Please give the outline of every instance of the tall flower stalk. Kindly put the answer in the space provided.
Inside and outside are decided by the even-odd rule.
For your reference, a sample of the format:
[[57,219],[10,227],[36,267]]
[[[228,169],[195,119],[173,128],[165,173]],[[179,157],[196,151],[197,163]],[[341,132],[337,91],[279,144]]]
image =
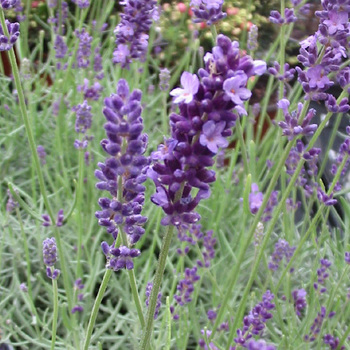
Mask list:
[[142,134],[143,126],[143,121],[141,117],[141,100],[142,94],[140,90],[129,91],[129,87],[126,81],[122,79],[118,82],[116,93],[105,99],[105,107],[103,111],[107,121],[104,127],[106,131],[107,138],[101,141],[101,147],[109,155],[104,163],[97,163],[100,169],[95,171],[95,175],[99,181],[96,185],[98,189],[109,192],[112,198],[106,197],[101,197],[98,202],[102,210],[95,212],[101,226],[105,227],[113,240],[111,244],[104,241],[101,246],[107,260],[106,265],[106,271],[96,299],[90,319],[84,344],[84,349],[88,349],[98,310],[112,272],[124,269],[128,271],[131,289],[141,326],[145,325],[142,309],[134,273],[134,258],[140,255],[140,251],[132,246],[139,241],[145,231],[142,226],[148,219],[141,215],[143,205],[145,187],[141,184],[147,179],[145,172],[148,166],[149,159],[143,155],[147,147],[148,135]]
[[247,114],[244,104],[250,97],[252,93],[245,87],[250,76],[263,74],[267,65],[262,61],[255,61],[249,56],[242,56],[239,49],[239,44],[220,34],[212,53],[207,53],[204,58],[205,68],[199,70],[198,75],[184,72],[181,77],[182,88],[173,89],[170,94],[175,98],[174,103],[179,104],[179,113],[171,113],[170,118],[171,137],[151,155],[155,163],[148,172],[156,187],[156,193],[152,197],[152,202],[161,207],[166,215],[160,223],[169,227],[163,241],[146,318],[146,326],[141,341],[141,349],[148,349],[153,326],[154,313],[156,308],[157,298],[174,229],[185,230],[192,224],[197,222],[201,217],[194,210],[201,200],[210,196],[210,190],[209,183],[215,182],[215,172],[207,168],[214,164],[213,157],[217,154],[219,149],[229,146],[227,139],[232,133],[232,128],[240,116]]

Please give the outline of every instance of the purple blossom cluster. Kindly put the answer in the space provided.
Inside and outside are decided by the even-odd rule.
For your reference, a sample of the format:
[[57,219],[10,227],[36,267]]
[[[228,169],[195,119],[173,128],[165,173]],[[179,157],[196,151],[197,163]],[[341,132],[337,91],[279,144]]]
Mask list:
[[10,190],[7,190],[8,199],[6,205],[6,210],[9,214],[10,213],[15,210],[15,208],[19,206],[18,202],[14,200],[12,193],[11,194]]
[[271,11],[270,15],[269,20],[273,23],[281,25],[296,22],[297,18],[294,13],[294,9],[292,8],[285,8],[284,14],[284,18],[279,11],[275,10]]
[[0,51],[9,51],[15,43],[19,37],[20,33],[19,29],[20,27],[18,22],[12,23],[11,23],[7,20],[5,20],[5,22],[9,36],[8,36],[4,33],[7,31],[3,28],[1,24],[0,25]]
[[[146,302],[145,301],[147,308],[149,305],[149,301],[151,293],[153,287],[153,283],[151,282],[150,281],[147,285],[145,293],[146,297],[147,297]],[[156,308],[155,311],[154,318],[155,320],[158,316],[161,305],[161,302],[162,294],[163,293],[159,292],[157,298]]]
[[[69,11],[68,3],[65,1],[61,1],[61,8],[57,8],[56,11],[55,17],[51,17],[48,19],[48,23],[52,23],[53,24],[53,28],[55,33],[60,35],[64,33],[65,31],[65,22],[67,21],[68,17],[68,9]],[[49,8],[53,8],[57,7],[57,0],[55,0],[49,2]],[[58,28],[59,24],[59,19],[61,15],[61,28]]]
[[306,308],[307,304],[306,298],[307,292],[306,293],[305,289],[297,289],[292,292],[292,296],[294,301],[294,306],[296,314],[300,317],[301,315],[302,310],[303,310]]
[[84,9],[89,7],[90,5],[90,0],[72,0],[72,2],[76,4],[80,9]]
[[254,182],[251,186],[251,191],[249,195],[248,202],[249,200],[249,207],[252,214],[256,214],[261,206],[261,205],[263,201],[263,193],[259,191],[258,185],[255,183]]
[[192,294],[194,291],[194,283],[198,281],[200,277],[197,273],[197,267],[193,267],[192,269],[188,268],[185,269],[184,278],[185,279],[180,280],[180,281],[177,286],[177,294],[174,295],[174,298],[179,305],[182,306],[192,301]]
[[83,310],[83,306],[80,304],[79,303],[83,301],[84,295],[81,291],[84,287],[84,285],[81,278],[79,278],[75,281],[74,286],[74,298],[75,296],[78,303],[72,308],[71,313],[73,314],[77,312],[82,312]]
[[47,268],[46,273],[49,278],[54,279],[54,280],[58,278],[60,274],[60,270],[56,269],[54,269],[54,265],[56,264],[57,260],[57,252],[56,241],[54,237],[50,238],[48,238],[43,241],[43,261]]
[[345,346],[341,346],[339,349],[339,344],[340,342],[338,337],[335,337],[330,334],[326,334],[323,339],[324,343],[329,345],[329,348],[332,350],[344,350],[345,348]]
[[134,268],[133,258],[140,256],[140,250],[132,248],[131,249],[126,246],[121,246],[117,248],[115,246],[115,242],[111,245],[104,241],[101,244],[101,248],[107,259],[106,268],[111,269],[115,271],[122,269],[126,269],[130,270]]
[[294,68],[290,68],[290,65],[287,63],[284,64],[283,70],[281,70],[281,68],[280,64],[276,61],[273,63],[273,67],[268,68],[268,72],[273,75],[279,80],[281,81],[288,82],[293,79],[295,74],[295,70]]
[[[202,232],[202,228],[200,224],[193,224],[191,225],[182,225],[178,227],[178,238],[181,242],[185,242],[190,245],[198,244],[201,250],[202,255],[202,259],[197,259],[196,263],[199,268],[205,267],[206,268],[210,267],[210,262],[214,259],[215,255],[215,245],[217,240],[213,235],[213,231],[211,230],[204,233]],[[178,255],[186,255],[190,250],[190,246],[187,245],[184,249],[177,248]]]
[[253,338],[248,344],[247,350],[276,350],[276,347],[273,345],[266,344],[266,342],[265,341],[260,339],[261,340],[255,341]]
[[298,103],[297,111],[294,111],[290,114],[288,108],[289,110],[290,103],[287,99],[283,99],[278,102],[278,106],[283,112],[285,119],[277,124],[282,128],[284,136],[287,136],[289,141],[300,135],[308,136],[313,135],[317,128],[317,124],[310,124],[311,119],[313,118],[316,112],[314,109],[310,109],[305,117],[300,124],[299,120],[303,107],[303,103]]
[[320,332],[323,322],[326,316],[326,308],[323,306],[322,305],[320,312],[318,312],[317,316],[314,321],[310,329],[310,334],[304,336],[304,341],[308,342],[312,342],[315,341]]
[[[183,88],[174,89],[171,93],[175,98],[174,102],[179,104],[180,113],[171,113],[170,118],[171,137],[152,154],[154,162],[148,173],[156,185],[156,192],[151,199],[156,205],[161,206],[166,215],[160,222],[164,225],[174,225],[178,227],[184,224],[192,224],[198,221],[200,217],[194,210],[201,200],[210,196],[209,183],[215,182],[215,172],[206,168],[214,164],[213,157],[217,154],[220,147],[225,147],[229,144],[226,138],[232,134],[232,129],[239,114],[247,114],[243,104],[252,94],[246,87],[248,78],[254,75],[263,73],[266,69],[266,65],[261,61],[253,61],[250,56],[242,56],[237,43],[222,35],[218,35],[217,43],[212,52],[205,55],[205,68],[199,70],[199,79],[197,75],[186,72],[180,77]],[[194,195],[194,188],[198,189]]]
[[3,9],[5,10],[16,7],[19,1],[20,0],[0,0],[0,4]]
[[86,134],[89,129],[91,128],[92,122],[92,116],[91,109],[92,107],[88,104],[87,100],[84,100],[84,102],[75,106],[72,107],[72,111],[74,111],[76,115],[75,127],[75,131],[84,135],[82,140],[75,140],[74,144],[75,148],[79,149],[82,148],[86,148],[88,143],[88,139],[89,139]]
[[269,312],[275,308],[275,304],[271,303],[274,298],[274,296],[268,289],[262,298],[262,302],[258,303],[249,313],[243,320],[243,328],[237,330],[237,336],[234,340],[236,345],[230,348],[230,350],[235,350],[241,347],[247,347],[248,342],[246,342],[254,336],[252,335],[257,335],[261,336],[266,326],[266,322],[274,316]]
[[222,7],[225,0],[191,0],[190,4],[193,14],[193,22],[196,23],[204,22],[210,26],[213,24],[226,17],[228,15],[222,11]]
[[282,260],[285,258],[287,264],[289,262],[294,253],[296,249],[296,247],[290,247],[289,243],[283,239],[279,239],[277,243],[275,244],[275,248],[273,253],[271,256],[271,260],[268,265],[269,269],[273,271],[277,271]]
[[38,145],[37,148],[37,152],[42,165],[46,164],[46,154],[47,156],[45,149],[42,145]]
[[104,75],[102,63],[102,57],[100,52],[101,48],[100,46],[97,46],[94,51],[94,56],[93,61],[94,63],[93,68],[95,75],[96,73],[95,78],[99,80],[100,80],[104,78]]
[[79,92],[83,93],[84,97],[85,100],[92,100],[96,101],[100,98],[103,87],[99,82],[94,82],[91,86],[88,79],[84,78],[84,82],[82,85],[78,85],[77,90]]
[[106,266],[113,269],[125,268],[129,269],[133,267],[132,259],[140,254],[139,250],[129,248],[138,241],[145,231],[142,226],[148,219],[141,215],[144,200],[145,187],[141,184],[147,179],[145,172],[149,164],[149,159],[143,155],[146,151],[148,136],[142,133],[143,127],[141,100],[142,94],[140,90],[135,90],[130,93],[128,83],[122,79],[118,82],[116,93],[105,99],[105,106],[103,113],[107,121],[104,127],[108,138],[101,141],[101,146],[108,156],[104,163],[98,162],[99,170],[95,170],[95,175],[99,181],[95,186],[100,190],[108,191],[113,198],[103,197],[99,199],[100,210],[95,214],[99,221],[99,225],[104,226],[116,241],[119,232],[126,234],[127,243],[123,239],[123,246],[116,247],[114,242],[110,247],[105,241],[101,244],[108,261]]
[[326,286],[325,288],[325,283],[328,277],[329,277],[329,273],[328,270],[331,265],[331,263],[329,260],[325,259],[321,259],[320,262],[321,266],[317,271],[317,282],[314,283],[314,289],[320,293],[325,293],[327,290]]
[[62,62],[65,58],[68,50],[67,44],[65,43],[64,38],[60,35],[56,35],[54,46],[54,48],[56,52],[55,57],[58,61],[56,63],[56,68],[60,70],[63,69],[63,70],[67,68],[67,64]]
[[306,151],[306,147],[302,140],[297,140],[296,147],[292,148],[288,157],[286,161],[286,171],[288,175],[293,176],[300,160],[303,158],[306,162],[307,166],[302,168],[300,172],[296,181],[296,184],[304,189],[306,196],[311,196],[314,192],[315,187],[317,192],[319,190],[319,185],[312,179],[317,176],[318,170],[318,158],[322,150],[318,148],[312,148],[308,151]]
[[[323,11],[316,11],[316,15],[321,20],[317,32],[302,42],[300,52],[298,56],[299,61],[305,66],[306,70],[304,72],[301,68],[297,67],[298,79],[302,85],[307,99],[316,100],[328,100],[328,96],[327,90],[334,84],[329,77],[330,73],[335,74],[337,80],[343,80],[343,83],[349,84],[349,80],[344,82],[344,73],[348,70],[348,66],[341,70],[341,65],[344,59],[348,58],[349,39],[350,34],[349,19],[350,6],[347,0],[326,0],[322,2]],[[318,56],[318,54],[318,43],[324,48]]]
[[[63,213],[64,213],[63,209],[60,209],[57,214],[56,225],[57,227],[61,227],[62,226],[64,221],[64,217]],[[42,217],[43,221],[42,225],[45,227],[48,227],[52,225],[52,222],[50,216],[47,214],[43,214]]]
[[[251,186],[251,191],[248,198],[249,206],[249,208],[252,214],[256,214],[261,206],[263,202],[263,193],[259,191],[258,185],[254,182]],[[263,214],[262,219],[261,217],[262,222],[266,222],[270,220],[271,220],[274,207],[278,204],[278,191],[273,191],[270,196],[269,198]]]
[[257,26],[253,24],[250,29],[248,35],[247,46],[248,50],[253,51],[257,50],[258,46],[258,28]]
[[74,33],[79,41],[76,60],[77,60],[77,67],[80,68],[85,68],[89,67],[90,63],[91,49],[92,38],[86,30],[84,27],[81,31],[77,30],[76,29]]
[[149,35],[148,34],[153,20],[157,20],[158,16],[157,1],[153,0],[127,0],[122,3],[124,6],[124,10],[121,15],[121,20],[114,31],[116,38],[115,42],[117,46],[113,53],[113,63],[119,63],[124,68],[128,68],[130,63],[134,60],[144,61],[147,52]]
[[[215,346],[216,345],[212,342],[209,343],[209,348],[206,344],[205,339],[200,339],[198,345],[205,350],[220,350]],[[212,332],[209,330],[203,330],[202,328],[201,333],[202,335],[206,334],[207,339],[211,336]]]

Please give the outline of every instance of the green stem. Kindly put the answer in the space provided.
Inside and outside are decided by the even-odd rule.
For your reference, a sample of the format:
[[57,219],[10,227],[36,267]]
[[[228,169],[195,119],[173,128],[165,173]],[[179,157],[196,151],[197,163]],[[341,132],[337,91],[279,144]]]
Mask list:
[[216,27],[215,24],[214,24],[210,26],[211,34],[212,32],[212,37],[214,45],[216,45],[217,33]]
[[249,165],[248,160],[247,151],[243,136],[243,132],[242,128],[239,117],[236,122],[236,128],[239,141],[241,147],[241,151],[243,160],[244,167],[244,171],[246,175],[249,173]]
[[174,231],[174,226],[170,225],[163,239],[161,250],[155,276],[150,298],[148,310],[146,318],[146,326],[142,335],[140,346],[140,350],[147,350],[149,347],[150,340],[152,332],[155,309],[156,309],[157,298],[163,275],[165,267],[166,260],[170,246]]
[[78,171],[78,175],[77,198],[77,204],[78,234],[77,258],[77,277],[81,277],[82,275],[81,259],[82,253],[83,230],[83,216],[82,205],[84,181],[84,151],[81,149],[79,150],[78,161],[79,166]]
[[133,268],[132,270],[128,270],[129,280],[132,293],[137,311],[139,319],[142,328],[143,330],[145,326],[145,322],[142,309],[141,303],[137,287],[136,282],[134,271]]
[[101,303],[106,289],[108,285],[108,283],[113,271],[111,269],[107,269],[105,272],[104,276],[94,303],[92,311],[88,325],[85,339],[83,347],[83,350],[88,350],[93,330],[98,313],[99,308]]
[[[52,279],[53,297],[54,305],[54,309],[52,325],[52,335],[51,346],[51,350],[54,350],[55,348],[56,336],[57,325],[58,311],[58,290],[57,281],[56,279]],[[52,268],[52,272],[53,274],[53,270]]]

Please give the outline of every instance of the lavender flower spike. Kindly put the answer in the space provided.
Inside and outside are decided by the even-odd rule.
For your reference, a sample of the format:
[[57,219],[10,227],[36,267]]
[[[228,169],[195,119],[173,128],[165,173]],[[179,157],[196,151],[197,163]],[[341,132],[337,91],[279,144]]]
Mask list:
[[16,23],[11,23],[7,20],[5,20],[5,21],[9,35],[9,37],[6,36],[5,33],[4,29],[0,23],[0,51],[9,51],[15,43],[17,40],[20,34],[19,29],[19,23],[15,22]]
[[60,271],[56,269],[53,268],[57,261],[57,251],[56,242],[54,237],[50,238],[48,238],[43,241],[43,259],[44,263],[47,267],[46,272],[48,277],[52,279],[56,279],[59,277]]
[[211,25],[226,17],[228,15],[222,12],[222,7],[225,0],[191,0],[190,5],[194,15],[193,21],[194,23],[205,22],[210,26]]
[[155,162],[146,174],[155,182],[156,192],[151,199],[153,203],[162,207],[166,215],[160,222],[164,225],[174,225],[179,228],[182,224],[186,225],[195,223],[201,218],[194,210],[202,199],[208,198],[210,191],[209,184],[215,181],[215,172],[207,168],[214,164],[213,158],[217,153],[220,147],[225,148],[228,144],[227,139],[232,133],[232,129],[238,116],[236,112],[243,114],[247,114],[243,102],[250,97],[251,93],[245,86],[248,79],[252,76],[263,73],[267,66],[260,61],[255,61],[248,55],[241,57],[238,44],[223,35],[218,35],[216,44],[211,53],[207,53],[204,58],[205,68],[198,70],[198,76],[184,71],[181,78],[182,88],[175,89],[170,93],[175,97],[175,103],[179,104],[179,114],[173,112],[170,116],[171,137],[151,155]]
[[144,60],[147,52],[148,42],[148,34],[153,20],[157,20],[158,16],[157,9],[157,1],[153,0],[132,0],[130,1],[124,1],[120,3],[125,6],[124,11],[121,15],[121,21],[115,29],[116,38],[115,42],[117,46],[113,54],[113,63],[120,63],[123,68],[128,68],[130,63],[135,59],[142,61]]
[[[101,146],[108,156],[104,163],[98,163],[100,170],[95,170],[95,175],[99,181],[96,185],[97,189],[108,191],[112,198],[104,197],[99,199],[100,210],[95,213],[100,225],[106,228],[115,241],[121,229],[126,236],[127,246],[115,247],[114,242],[110,247],[106,242],[102,242],[102,249],[107,258],[107,267],[117,271],[122,268],[133,269],[132,259],[140,255],[140,251],[130,247],[138,241],[145,231],[142,226],[148,219],[141,215],[144,200],[145,187],[141,184],[147,179],[145,172],[149,163],[149,159],[143,155],[147,147],[148,135],[142,134],[143,126],[143,121],[141,117],[141,91],[135,90],[130,93],[128,83],[122,79],[118,83],[116,93],[105,99],[105,107],[103,111],[107,121],[104,127],[108,138],[101,141]],[[122,188],[117,185],[122,184]]]
[[0,0],[0,4],[2,8],[6,10],[7,9],[13,8],[17,6],[19,1],[20,0]]

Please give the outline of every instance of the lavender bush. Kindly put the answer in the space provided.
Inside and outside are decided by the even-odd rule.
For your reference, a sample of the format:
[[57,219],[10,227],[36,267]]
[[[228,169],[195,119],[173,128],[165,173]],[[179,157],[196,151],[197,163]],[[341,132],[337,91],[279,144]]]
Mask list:
[[[0,349],[205,349],[209,350],[350,349],[350,285],[349,182],[350,128],[348,95],[350,91],[349,0],[282,1],[271,12],[263,15],[260,2],[191,1],[160,5],[155,1],[38,1],[0,0],[1,102],[1,224],[3,234],[0,246]],[[265,35],[262,17],[277,35],[270,48],[260,47],[260,38]],[[307,17],[318,25],[300,40],[295,38],[298,26]],[[247,25],[230,31],[224,28],[234,11]],[[35,22],[45,28],[34,41],[31,28]]]

